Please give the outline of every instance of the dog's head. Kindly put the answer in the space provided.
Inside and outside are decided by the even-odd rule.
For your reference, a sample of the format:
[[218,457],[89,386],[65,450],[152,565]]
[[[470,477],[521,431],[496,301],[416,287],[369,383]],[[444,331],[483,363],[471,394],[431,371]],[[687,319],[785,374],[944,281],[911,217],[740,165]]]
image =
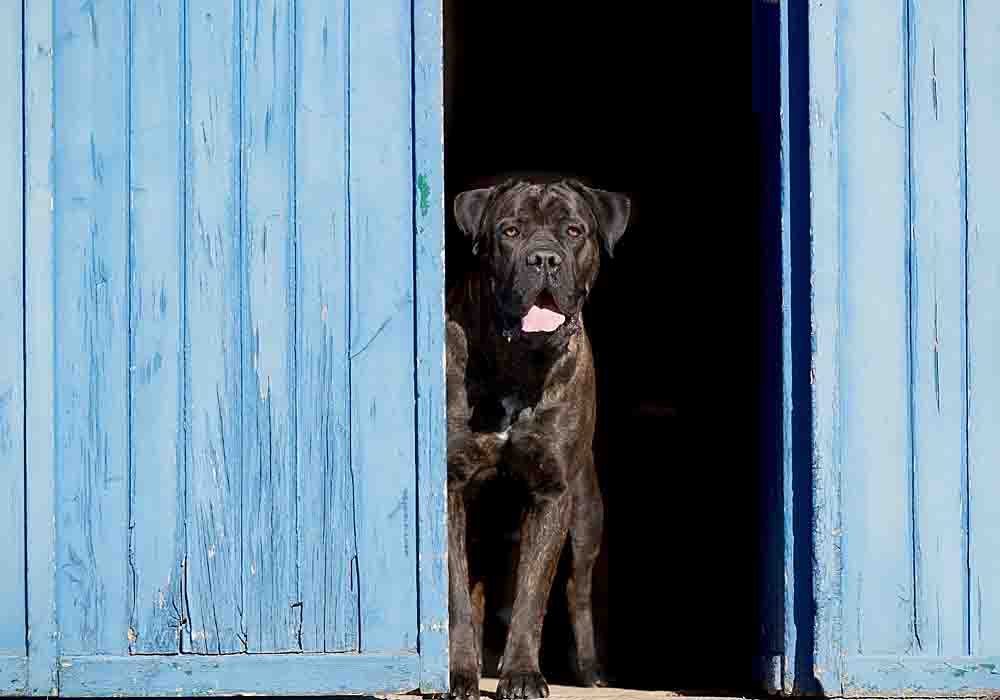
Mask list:
[[558,330],[566,321],[577,317],[597,277],[602,245],[610,256],[628,224],[630,200],[623,194],[592,188],[572,179],[565,179],[549,184],[541,184],[512,179],[497,186],[464,191],[454,201],[454,213],[457,223],[489,270],[491,287],[502,330],[509,334],[549,334]]

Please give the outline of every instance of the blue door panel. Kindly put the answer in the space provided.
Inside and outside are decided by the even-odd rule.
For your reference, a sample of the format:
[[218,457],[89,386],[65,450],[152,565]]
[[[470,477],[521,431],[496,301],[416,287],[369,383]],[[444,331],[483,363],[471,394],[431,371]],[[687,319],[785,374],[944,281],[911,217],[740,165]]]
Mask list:
[[[4,108],[6,169],[0,172],[0,201],[14,222],[1,242],[13,255],[0,263],[0,323],[27,343],[0,347],[0,473],[13,485],[7,527],[28,537],[14,538],[3,558],[17,569],[0,584],[0,672],[10,687],[74,695],[257,692],[287,694],[447,689],[447,646],[443,422],[443,236],[440,7],[422,2],[166,0],[156,3],[40,3],[22,23],[19,6],[4,23],[5,79],[18,99]],[[25,660],[25,616],[36,630],[30,667]]]
[[1000,573],[995,552],[1000,541],[1000,512],[991,496],[1000,486],[997,468],[1000,378],[996,357],[1000,260],[997,152],[996,43],[1000,17],[992,3],[913,2],[871,3],[844,0],[809,4],[809,99],[795,108],[809,114],[810,152],[793,152],[791,158],[809,158],[810,229],[790,233],[811,238],[812,299],[791,300],[811,307],[811,343],[813,513],[810,537],[817,561],[807,582],[816,601],[812,674],[827,694],[980,694],[1000,688],[996,670],[1000,645],[992,623],[1000,612]]

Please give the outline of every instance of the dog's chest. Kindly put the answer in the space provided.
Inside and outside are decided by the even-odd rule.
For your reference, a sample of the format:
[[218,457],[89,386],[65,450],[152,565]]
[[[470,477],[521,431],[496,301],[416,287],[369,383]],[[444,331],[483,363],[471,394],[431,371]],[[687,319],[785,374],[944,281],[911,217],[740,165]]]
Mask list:
[[531,420],[533,415],[533,407],[521,396],[515,393],[500,395],[494,392],[487,392],[478,397],[472,408],[472,416],[468,426],[475,432],[496,434],[504,439],[508,437],[511,426],[519,422],[526,422]]

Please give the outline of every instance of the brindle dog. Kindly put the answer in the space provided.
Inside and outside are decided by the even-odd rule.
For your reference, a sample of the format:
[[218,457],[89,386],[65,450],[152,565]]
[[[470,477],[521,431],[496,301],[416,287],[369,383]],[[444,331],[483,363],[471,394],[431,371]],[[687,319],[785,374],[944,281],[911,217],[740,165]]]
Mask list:
[[451,696],[457,698],[479,698],[484,596],[479,582],[470,582],[466,509],[474,507],[476,491],[484,482],[501,475],[521,481],[529,497],[522,516],[515,599],[500,668],[499,699],[548,697],[548,687],[538,665],[542,625],[555,571],[568,535],[572,564],[566,590],[576,647],[576,669],[581,685],[599,685],[602,676],[596,658],[591,602],[592,569],[600,547],[604,511],[592,451],[596,415],[595,371],[591,349],[581,310],[598,274],[602,245],[610,256],[628,224],[631,203],[625,195],[592,188],[572,179],[543,183],[514,179],[493,187],[465,191],[456,197],[453,208],[457,224],[472,243],[479,265],[448,295],[447,310],[448,492],[449,526]]

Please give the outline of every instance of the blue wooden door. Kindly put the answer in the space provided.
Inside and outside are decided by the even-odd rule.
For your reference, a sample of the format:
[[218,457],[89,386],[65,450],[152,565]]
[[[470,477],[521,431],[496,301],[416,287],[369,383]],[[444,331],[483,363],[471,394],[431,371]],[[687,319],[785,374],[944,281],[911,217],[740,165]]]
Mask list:
[[[0,508],[3,530],[27,534],[27,567],[0,581],[0,670],[13,669],[31,693],[152,695],[247,692],[297,694],[447,688],[444,532],[440,11],[436,4],[398,0],[175,0],[141,1],[31,2],[4,10],[0,86],[23,99],[3,102],[5,138],[0,140],[0,200],[13,223],[1,233],[0,323],[18,342],[0,345],[0,475],[14,485],[13,508]],[[24,537],[0,541],[0,558],[24,567]],[[31,631],[25,653],[25,611]]]
[[[790,298],[790,305],[811,308],[809,327],[791,325],[789,337],[805,335],[812,396],[798,403],[786,392],[786,409],[811,415],[813,488],[810,500],[786,491],[787,507],[796,508],[811,500],[812,532],[802,533],[811,543],[815,566],[806,570],[811,590],[797,592],[815,603],[812,671],[827,694],[947,695],[984,693],[1000,689],[1000,357],[1000,64],[1000,5],[988,0],[815,1],[808,5],[808,97],[786,94],[786,133],[792,133],[797,113],[809,121],[808,177],[786,180],[786,207],[795,208],[796,188],[808,187],[810,227],[794,228],[794,216],[785,217],[787,240],[810,239],[812,294]],[[800,156],[786,148],[786,168]],[[786,271],[799,264],[789,255]]]

